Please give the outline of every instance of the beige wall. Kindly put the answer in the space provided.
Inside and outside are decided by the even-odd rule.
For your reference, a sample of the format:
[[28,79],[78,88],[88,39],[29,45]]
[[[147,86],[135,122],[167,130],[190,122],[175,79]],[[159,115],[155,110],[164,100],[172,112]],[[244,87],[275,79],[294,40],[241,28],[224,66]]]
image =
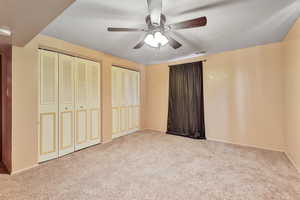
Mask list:
[[[207,138],[210,139],[280,151],[284,151],[283,120],[283,69],[281,66],[281,44],[277,43],[268,45],[222,53],[206,57],[207,61],[204,64],[204,82],[205,114],[206,130]],[[174,63],[167,63],[158,65],[146,66],[147,103],[146,128],[166,132],[168,103],[168,64],[176,64]],[[204,58],[198,58],[194,59],[181,61],[175,63],[181,63],[199,60]]]
[[[102,132],[103,142],[110,142],[112,133],[111,126],[111,68],[113,64],[141,71],[141,113],[144,113],[145,103],[145,73],[144,66],[133,62],[108,55],[101,52],[74,45],[57,39],[41,35],[39,35],[24,47],[13,47],[12,68],[12,142],[12,172],[14,172],[31,167],[37,164],[37,158],[38,154],[37,149],[38,141],[37,143],[38,111],[38,47],[45,47],[56,50],[60,52],[66,53],[85,58],[101,61],[102,67],[101,83],[102,103]],[[143,116],[141,116],[141,126],[143,129],[145,121]]]
[[284,80],[284,100],[285,104],[284,123],[286,143],[286,152],[289,157],[298,169],[300,172],[300,20],[298,20],[285,39],[282,43],[283,52],[283,56]]

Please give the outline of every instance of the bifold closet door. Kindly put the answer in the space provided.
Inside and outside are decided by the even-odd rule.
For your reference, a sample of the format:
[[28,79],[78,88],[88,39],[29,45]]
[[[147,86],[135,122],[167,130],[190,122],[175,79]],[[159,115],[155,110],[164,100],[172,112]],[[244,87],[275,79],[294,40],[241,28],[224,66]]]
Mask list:
[[40,62],[40,69],[39,100],[39,127],[38,125],[39,133],[38,135],[39,143],[38,147],[39,151],[39,162],[45,161],[51,159],[58,157],[58,55],[57,53],[41,50],[39,50]]
[[100,134],[101,130],[101,126],[100,99],[100,64],[96,62],[90,61],[88,61],[87,66],[87,72],[88,94],[88,118],[89,126],[88,124],[89,140],[89,145],[92,145],[100,143],[101,136]]
[[122,104],[123,93],[122,86],[122,78],[123,78],[121,69],[117,67],[112,67],[112,130],[113,136],[121,132],[120,119],[120,107]]
[[100,84],[100,67],[99,63],[82,59],[76,58],[75,61],[76,74],[75,77],[75,108],[76,112],[75,141],[75,150],[78,150],[87,147],[91,145],[97,144],[101,141],[100,134],[101,129],[100,122]]
[[139,128],[139,109],[140,105],[139,94],[139,72],[138,72],[117,67],[112,67],[112,124],[113,138],[117,137],[137,131]]
[[75,80],[76,84],[75,91],[76,100],[75,104],[76,114],[76,128],[75,134],[76,132],[75,143],[75,150],[78,150],[86,147],[89,146],[88,121],[88,83],[87,72],[88,62],[85,60],[77,58],[75,58],[76,77]]
[[128,98],[127,102],[128,101],[128,125],[129,130],[135,130],[139,128],[139,122],[140,102],[140,98],[139,89],[140,91],[139,82],[139,73],[135,71],[129,71],[128,75],[129,83],[130,86],[127,93],[129,94]]
[[59,157],[75,151],[74,144],[74,137],[75,133],[74,120],[74,110],[75,99],[74,93],[75,89],[74,74],[74,58],[70,56],[59,54]]

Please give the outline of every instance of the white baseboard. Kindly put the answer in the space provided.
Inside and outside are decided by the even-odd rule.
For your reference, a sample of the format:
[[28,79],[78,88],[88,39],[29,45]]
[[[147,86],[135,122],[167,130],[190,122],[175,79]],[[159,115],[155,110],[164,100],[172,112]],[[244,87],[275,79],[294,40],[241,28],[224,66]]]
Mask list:
[[112,139],[118,138],[119,137],[131,134],[136,132],[140,130],[141,129],[134,129],[129,131],[128,131],[115,134],[112,135]]
[[300,174],[300,165],[297,165],[296,161],[293,158],[287,151],[284,151],[280,149],[268,148],[258,146],[254,145],[243,144],[231,142],[229,141],[223,140],[212,138],[207,138],[207,140],[219,142],[224,143],[231,144],[235,145],[248,147],[260,149],[272,151],[275,151],[285,153],[285,154],[292,164],[296,169]]
[[291,155],[286,151],[285,153],[287,157],[295,168],[296,168],[296,169],[300,174],[300,169],[295,161]]
[[210,138],[208,136],[207,140],[219,142],[224,143],[236,145],[241,146],[254,148],[266,150],[272,151],[283,152],[285,151],[282,149],[268,148],[270,147],[263,147],[255,145],[247,144],[236,143],[229,141],[220,139]]
[[153,129],[145,129],[142,131],[148,131],[160,133],[164,134],[166,131],[159,130]]
[[[281,149],[268,148],[255,145],[244,144],[231,142],[226,140],[219,139],[207,137],[207,140],[219,142],[224,143],[236,145],[242,146],[255,148],[267,150],[273,151],[284,152],[284,151],[285,150]],[[153,129],[145,129],[145,131],[151,131],[160,133],[164,134],[166,131],[157,130]]]
[[106,144],[112,142],[112,139],[104,141],[103,141],[99,144]]
[[35,164],[35,165],[29,167],[14,171],[11,172],[10,175],[15,175],[20,173],[31,169],[39,166],[39,164]]

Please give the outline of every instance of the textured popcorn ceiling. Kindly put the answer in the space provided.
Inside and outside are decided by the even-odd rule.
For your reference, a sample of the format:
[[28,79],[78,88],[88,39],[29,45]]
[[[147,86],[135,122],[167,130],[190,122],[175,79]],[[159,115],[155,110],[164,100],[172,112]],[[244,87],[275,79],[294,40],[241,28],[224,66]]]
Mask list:
[[175,50],[168,46],[163,47],[159,50],[145,46],[137,50],[131,49],[144,37],[144,33],[139,32],[135,33],[112,33],[107,31],[107,26],[120,27],[145,27],[145,23],[144,19],[147,14],[147,0],[125,0],[127,1],[113,0],[104,1],[98,0],[77,0],[74,4],[67,9],[64,13],[53,21],[43,32],[44,34],[87,47],[144,64],[150,64],[163,62],[183,57],[195,56],[196,52],[206,51],[209,54],[281,41],[299,16],[300,12],[300,1],[296,0],[183,0],[163,0],[163,12],[167,18],[167,23],[172,23],[194,18],[201,16],[207,16],[209,24],[205,27],[186,30],[175,31],[170,34],[184,45],[179,49]]

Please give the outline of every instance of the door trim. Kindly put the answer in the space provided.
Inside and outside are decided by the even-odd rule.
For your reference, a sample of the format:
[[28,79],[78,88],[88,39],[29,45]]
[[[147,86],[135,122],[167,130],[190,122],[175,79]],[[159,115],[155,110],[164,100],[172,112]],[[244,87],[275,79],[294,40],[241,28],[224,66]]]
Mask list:
[[1,92],[2,106],[1,115],[2,131],[1,129],[2,135],[1,133],[2,139],[2,144],[6,144],[2,146],[2,161],[9,173],[11,173],[12,167],[12,94],[12,46],[9,44],[3,44],[1,45],[0,46],[0,53],[2,58],[1,75],[1,86],[2,84]]

